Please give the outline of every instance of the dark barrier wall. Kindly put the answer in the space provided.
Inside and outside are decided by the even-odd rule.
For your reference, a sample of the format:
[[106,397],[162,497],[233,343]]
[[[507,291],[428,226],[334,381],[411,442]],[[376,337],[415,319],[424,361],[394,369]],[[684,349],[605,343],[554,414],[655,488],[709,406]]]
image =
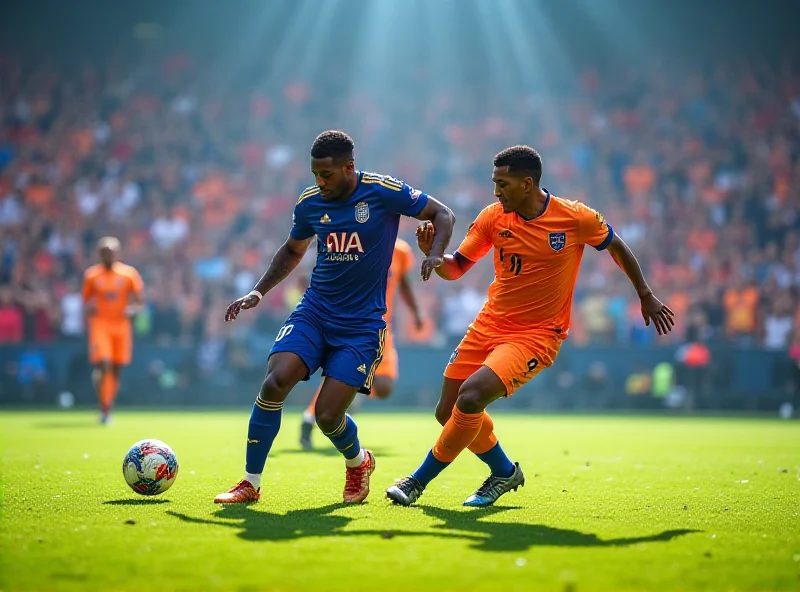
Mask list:
[[[686,401],[678,404],[711,409],[775,410],[782,401],[791,400],[797,369],[790,364],[787,353],[713,346],[710,367],[692,372],[675,361],[677,348],[577,348],[566,342],[554,367],[547,369],[509,399],[496,404],[501,407],[546,410],[571,409],[593,410],[664,406],[667,398],[663,388],[651,384],[655,367],[661,363],[674,384],[685,387]],[[265,339],[261,343],[240,349],[228,344],[208,342],[198,347],[137,344],[133,364],[124,371],[119,405],[205,406],[250,405],[262,379],[271,340]],[[0,405],[57,405],[59,393],[71,392],[77,405],[91,405],[95,400],[83,342],[0,346]],[[368,407],[393,406],[433,408],[439,394],[443,369],[456,342],[444,348],[410,347],[400,348],[401,373],[394,396],[387,402],[367,402]],[[307,404],[319,382],[318,376],[299,386],[291,396],[288,405]]]

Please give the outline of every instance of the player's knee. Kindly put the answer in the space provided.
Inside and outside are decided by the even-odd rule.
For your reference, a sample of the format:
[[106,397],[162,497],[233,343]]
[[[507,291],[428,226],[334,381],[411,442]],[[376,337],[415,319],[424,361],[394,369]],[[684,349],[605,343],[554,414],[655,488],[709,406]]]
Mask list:
[[437,405],[435,412],[435,416],[436,420],[440,423],[443,427],[449,419],[452,413],[452,406],[446,406],[440,401]]
[[488,403],[487,399],[483,393],[476,389],[467,389],[460,392],[456,402],[457,407],[464,413],[473,414],[480,413],[484,410]]
[[344,413],[338,410],[326,409],[322,409],[318,406],[315,411],[315,421],[320,430],[325,434],[329,434],[337,430],[340,426],[344,417]]
[[287,396],[293,385],[287,379],[277,372],[272,371],[268,374],[262,383],[259,395],[261,399],[265,401],[282,402]]

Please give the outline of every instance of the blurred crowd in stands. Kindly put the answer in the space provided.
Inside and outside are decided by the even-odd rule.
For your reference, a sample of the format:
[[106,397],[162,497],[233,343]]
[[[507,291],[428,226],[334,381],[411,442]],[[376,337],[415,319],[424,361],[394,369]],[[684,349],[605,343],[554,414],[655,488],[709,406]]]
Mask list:
[[[550,91],[497,97],[490,87],[464,91],[416,72],[422,92],[376,94],[329,80],[295,81],[275,90],[256,83],[225,88],[216,72],[184,53],[139,61],[104,55],[81,64],[60,65],[56,60],[0,55],[0,343],[82,338],[81,280],[84,269],[95,261],[94,244],[104,234],[121,238],[124,261],[138,268],[145,282],[148,311],[136,320],[137,337],[163,343],[197,343],[212,363],[229,341],[269,339],[299,298],[313,263],[313,247],[298,271],[264,300],[264,306],[229,329],[222,324],[228,301],[248,292],[287,235],[297,194],[312,183],[307,152],[316,133],[332,127],[345,129],[356,141],[358,167],[399,177],[450,205],[458,217],[453,250],[476,214],[492,201],[491,168],[493,154],[511,144],[528,143],[543,153],[543,186],[558,196],[582,200],[599,210],[636,253],[655,292],[677,313],[676,342],[692,339],[788,351],[793,344],[800,358],[800,63],[789,55],[780,64],[736,59],[636,71],[584,68],[574,85]],[[644,327],[633,290],[607,254],[585,252],[573,310],[572,340],[575,344],[642,345],[655,341],[655,331]],[[460,336],[482,305],[493,272],[488,258],[458,282],[413,283],[428,322],[417,331],[404,311],[398,310],[399,341],[433,342]],[[414,220],[403,220],[400,234],[413,243]]]

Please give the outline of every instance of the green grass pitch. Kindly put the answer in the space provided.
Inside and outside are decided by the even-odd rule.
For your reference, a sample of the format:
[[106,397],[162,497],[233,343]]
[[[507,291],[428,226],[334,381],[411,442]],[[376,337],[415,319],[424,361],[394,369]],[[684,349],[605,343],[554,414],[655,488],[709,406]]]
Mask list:
[[[461,502],[486,477],[485,467],[467,452],[429,487],[416,508],[392,507],[382,494],[387,485],[415,468],[440,431],[431,414],[360,414],[361,441],[376,452],[377,466],[367,504],[353,507],[340,505],[344,466],[317,431],[318,453],[297,451],[299,413],[288,411],[267,468],[260,503],[247,507],[216,507],[210,500],[241,477],[248,410],[236,412],[120,412],[113,427],[96,426],[94,413],[0,413],[2,508],[0,516],[0,590],[258,590],[313,591],[624,590],[800,590],[800,426],[796,423],[763,420],[497,415],[495,421],[503,446],[525,469],[527,485],[487,510],[462,508]],[[180,473],[172,489],[156,499],[137,497],[123,482],[120,463],[130,444],[147,436],[162,439],[176,450]]]

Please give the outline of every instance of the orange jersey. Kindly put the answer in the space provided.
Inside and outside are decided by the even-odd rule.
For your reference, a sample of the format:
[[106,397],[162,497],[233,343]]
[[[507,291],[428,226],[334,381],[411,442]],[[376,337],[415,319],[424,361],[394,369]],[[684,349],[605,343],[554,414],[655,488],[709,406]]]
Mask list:
[[487,301],[473,324],[497,331],[515,331],[541,328],[556,331],[565,339],[569,328],[573,294],[584,246],[588,244],[599,250],[606,248],[613,238],[613,230],[600,214],[580,202],[560,198],[548,194],[543,213],[532,220],[526,220],[515,213],[505,213],[499,201],[485,208],[470,227],[465,238],[458,249],[458,253],[472,261],[478,261],[494,246],[495,278],[489,288]]
[[405,241],[398,238],[396,241],[391,264],[388,275],[386,298],[387,311],[384,316],[387,326],[390,327],[393,312],[394,296],[399,284],[400,278],[410,271],[414,264],[414,254],[409,244]]
[[117,262],[110,270],[101,265],[91,266],[84,275],[83,294],[84,302],[93,301],[96,307],[96,313],[92,320],[110,322],[128,320],[124,310],[130,303],[130,295],[135,294],[141,294],[143,290],[143,282],[138,272],[133,267]]

